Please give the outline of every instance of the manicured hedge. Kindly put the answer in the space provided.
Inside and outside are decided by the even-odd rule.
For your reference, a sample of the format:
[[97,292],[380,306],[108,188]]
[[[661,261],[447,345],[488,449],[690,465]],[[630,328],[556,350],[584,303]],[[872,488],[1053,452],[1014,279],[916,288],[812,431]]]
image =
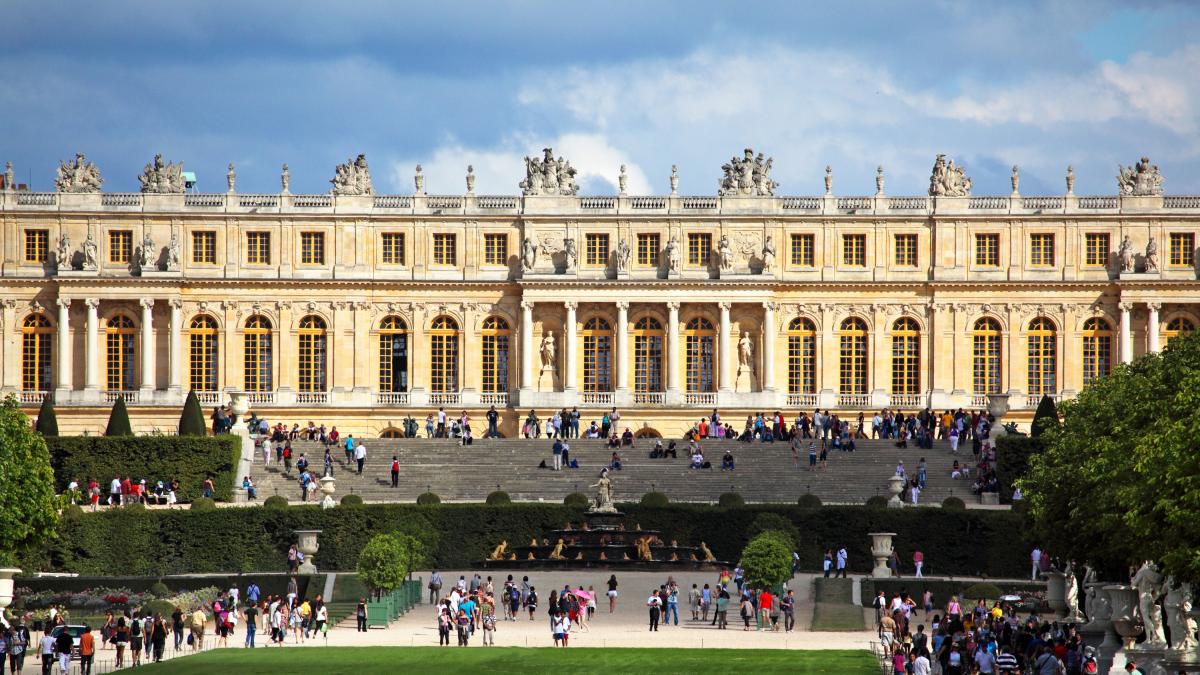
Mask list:
[[[228,508],[207,512],[115,509],[63,521],[41,559],[27,561],[28,567],[86,574],[157,574],[268,571],[285,569],[287,548],[294,540],[293,529],[322,529],[315,564],[322,570],[354,570],[358,553],[373,534],[400,530],[418,536],[431,549],[431,564],[438,569],[471,569],[504,538],[512,545],[523,544],[569,522],[580,523],[584,510],[556,504],[518,504],[507,505],[455,504],[420,506],[409,504],[369,504],[352,509],[322,509],[315,505],[290,507],[286,509]],[[1024,540],[1024,517],[1008,511],[917,509],[874,509],[850,506],[828,506],[816,509],[782,505],[723,509],[711,506],[677,505],[655,508],[623,503],[626,527],[661,531],[664,540],[692,546],[704,541],[719,559],[736,561],[759,514],[776,513],[792,521],[801,534],[800,567],[819,571],[824,549],[847,547],[851,572],[868,572],[871,567],[869,531],[897,532],[894,540],[901,560],[909,560],[916,545],[925,553],[929,573],[1019,578],[1026,573],[1028,548]]]
[[997,477],[1000,483],[1000,494],[1002,503],[1010,503],[1012,492],[1015,482],[1025,476],[1029,467],[1030,457],[1041,452],[1044,447],[1043,439],[1014,435],[1004,435],[997,438],[996,461],[996,469]]
[[186,502],[201,496],[204,478],[213,476],[216,499],[228,501],[232,497],[233,475],[240,453],[239,437],[225,435],[214,437],[140,436],[106,437],[102,436],[46,437],[58,490],[63,490],[72,479],[78,479],[84,486],[89,478],[96,478],[105,492],[114,475],[131,476],[136,480],[145,478],[149,486],[159,480],[166,481],[173,478],[180,482],[179,500]]
[[[969,607],[979,598],[966,594],[966,590],[979,583],[972,580],[939,580],[907,578],[872,579],[868,578],[862,581],[862,606],[871,606],[877,591],[883,590],[889,601],[895,593],[907,593],[920,603],[926,589],[931,590],[935,613],[942,613],[952,595],[957,596],[962,603]],[[1001,589],[1001,594],[1046,591],[1046,584],[1042,582],[997,580],[993,583]],[[911,573],[911,566],[905,573]],[[926,557],[927,566],[930,560]]]
[[[105,576],[53,577],[17,577],[14,585],[19,588],[28,588],[35,592],[46,590],[69,592],[82,592],[97,588],[119,588],[137,592],[153,591],[151,587],[160,582],[171,592],[193,591],[210,586],[225,590],[236,584],[243,592],[251,582],[258,584],[263,594],[285,594],[289,577],[286,573],[237,575],[160,577],[156,576]],[[301,595],[305,595],[308,587],[314,588],[314,593],[320,593],[325,583],[325,575],[297,575],[297,582]]]

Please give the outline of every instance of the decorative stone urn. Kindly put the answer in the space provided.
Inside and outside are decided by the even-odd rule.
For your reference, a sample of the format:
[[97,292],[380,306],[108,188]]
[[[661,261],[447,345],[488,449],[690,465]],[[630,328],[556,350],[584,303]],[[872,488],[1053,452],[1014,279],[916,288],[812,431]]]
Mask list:
[[1060,618],[1066,615],[1067,609],[1067,605],[1065,599],[1066,575],[1057,570],[1051,570],[1046,572],[1047,582],[1046,599],[1055,618]]
[[993,393],[987,395],[988,403],[988,412],[994,417],[994,421],[989,431],[990,438],[995,439],[1007,433],[1002,424],[1002,420],[1009,410],[1009,394],[1003,393]]
[[0,615],[11,604],[14,598],[14,577],[22,571],[20,568],[0,568]]
[[904,505],[900,496],[904,490],[905,480],[903,477],[894,474],[888,481],[888,488],[891,495],[888,504],[888,508],[902,508]]
[[297,549],[306,556],[304,563],[299,566],[298,572],[302,574],[315,574],[317,571],[314,562],[315,555],[319,549],[318,536],[322,531],[320,530],[297,530],[293,532],[298,536]]
[[1137,614],[1137,590],[1127,585],[1116,584],[1104,586],[1104,590],[1108,593],[1111,606],[1111,624],[1127,650],[1132,647],[1137,637],[1143,630]]
[[320,491],[325,495],[321,502],[321,507],[327,509],[336,506],[333,496],[336,489],[336,482],[334,476],[325,476],[320,479]]
[[230,411],[237,418],[231,429],[246,428],[246,415],[250,411],[248,394],[243,391],[230,392]]
[[872,578],[885,578],[890,577],[891,572],[887,565],[892,549],[892,538],[896,533],[884,532],[878,532],[876,533],[869,533],[872,539],[872,547],[871,551],[874,561],[874,565],[871,574]]
[[230,392],[230,407],[231,412],[235,417],[235,421],[230,430],[231,434],[240,438],[240,455],[234,480],[233,498],[235,503],[244,503],[248,501],[248,491],[242,488],[242,481],[244,477],[251,475],[252,463],[254,456],[254,443],[251,437],[251,433],[246,422],[246,416],[249,411],[249,402],[248,395],[244,392]]
[[1120,647],[1114,636],[1112,621],[1111,601],[1105,583],[1091,583],[1086,586],[1088,603],[1086,609],[1089,616],[1089,622],[1082,627],[1082,631],[1091,634],[1103,635],[1102,640],[1098,645],[1102,652],[1110,654]]

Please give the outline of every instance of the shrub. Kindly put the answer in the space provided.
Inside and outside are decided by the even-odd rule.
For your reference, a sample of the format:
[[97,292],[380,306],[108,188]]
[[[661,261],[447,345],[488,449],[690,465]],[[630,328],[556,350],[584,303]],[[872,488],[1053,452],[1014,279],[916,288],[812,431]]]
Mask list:
[[956,510],[965,510],[966,506],[964,501],[960,498],[951,496],[946,498],[941,505],[943,509]]
[[85,512],[81,507],[75,504],[67,504],[62,509],[60,516],[63,519],[77,519],[82,517]]
[[865,506],[869,508],[882,509],[887,508],[888,498],[881,495],[876,495],[866,499]]
[[192,501],[190,508],[197,511],[211,511],[216,510],[216,505],[213,499],[203,497],[198,497]]
[[659,508],[669,506],[669,499],[666,494],[657,491],[653,491],[644,494],[640,501],[640,505],[644,507],[650,507]]
[[287,509],[289,503],[286,497],[282,495],[273,495],[264,499],[263,506],[264,508],[273,509]]
[[148,592],[159,598],[168,598],[171,594],[170,589],[160,580],[152,584],[148,590]]
[[497,490],[488,494],[486,498],[485,503],[489,505],[505,505],[513,503],[507,492]]
[[122,397],[117,397],[112,409],[104,435],[107,437],[132,436],[133,434],[126,405]]
[[996,461],[996,472],[1001,488],[1000,492],[1002,501],[1006,502],[1010,501],[1012,490],[1018,480],[1025,478],[1028,473],[1031,458],[1041,453],[1045,448],[1044,439],[1025,436],[1004,435],[997,438]]
[[1002,594],[1001,589],[994,584],[986,583],[977,583],[963,590],[964,598],[975,600],[981,599],[990,600],[998,600]]
[[800,496],[797,501],[797,505],[804,508],[819,508],[823,505],[820,499],[816,494],[807,493]]
[[207,432],[203,412],[196,394],[194,390],[188,393],[178,426],[178,436],[206,436]]
[[125,512],[147,512],[148,510],[145,505],[139,502],[136,502],[123,507],[122,507]]
[[156,599],[144,603],[141,607],[141,612],[142,616],[152,616],[159,615],[169,620],[176,605],[165,599]]
[[1043,395],[1037,407],[1031,426],[1031,437],[1037,438],[1050,429],[1059,425],[1059,419],[1056,406],[1054,400],[1048,395]]
[[364,503],[362,497],[356,494],[347,494],[340,499],[340,506],[360,506]]
[[745,502],[741,495],[735,492],[727,492],[719,495],[718,502],[718,506],[722,508],[733,508],[745,506]]
[[357,577],[372,591],[390,591],[400,587],[411,572],[423,564],[425,558],[424,547],[420,541],[411,536],[403,534],[377,534],[363,547],[356,564]]
[[43,398],[38,414],[36,426],[35,429],[45,437],[55,437],[59,435],[58,426],[53,401],[53,394],[48,392]]
[[115,475],[145,478],[148,484],[158,480],[176,479],[180,482],[179,499],[186,502],[201,496],[204,478],[213,476],[216,499],[229,501],[232,496],[234,470],[240,454],[239,438],[228,435],[214,437],[144,436],[137,437],[67,436],[46,438],[58,490],[63,490],[72,478],[79,478],[83,484],[90,477],[104,484]]
[[424,506],[437,505],[441,503],[440,497],[432,492],[427,492],[419,495],[416,500],[416,504]]
[[750,526],[747,534],[752,538],[764,532],[774,532],[784,535],[794,548],[800,544],[801,540],[799,531],[789,518],[779,513],[768,512],[758,514]]
[[742,565],[745,569],[746,579],[752,587],[774,587],[791,577],[792,567],[792,551],[783,534],[768,530],[756,536],[747,545],[741,554]]
[[587,508],[591,506],[591,500],[584,494],[577,492],[573,492],[564,497],[563,503],[566,506],[574,508]]

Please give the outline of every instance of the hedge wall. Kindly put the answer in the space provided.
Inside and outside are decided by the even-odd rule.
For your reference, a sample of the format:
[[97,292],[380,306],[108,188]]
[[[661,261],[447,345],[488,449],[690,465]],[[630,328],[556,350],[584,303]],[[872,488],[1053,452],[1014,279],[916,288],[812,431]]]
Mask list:
[[997,477],[1001,486],[1000,494],[1002,503],[1011,503],[1012,490],[1016,481],[1024,477],[1028,471],[1031,456],[1040,453],[1044,447],[1043,441],[1039,438],[1016,435],[1004,435],[997,438],[996,467]]
[[83,486],[91,476],[101,484],[104,493],[115,474],[131,476],[135,479],[145,478],[148,484],[161,480],[177,479],[180,483],[179,499],[186,502],[202,495],[202,481],[211,474],[214,478],[217,500],[231,500],[233,486],[233,475],[240,453],[239,439],[228,435],[213,437],[145,436],[114,437],[90,436],[46,438],[58,489],[63,490],[71,479],[78,479]]
[[[35,592],[45,590],[69,592],[81,592],[97,588],[121,588],[136,592],[148,592],[154,584],[161,582],[173,592],[193,591],[210,586],[225,590],[236,584],[243,592],[252,581],[258,584],[263,594],[285,595],[290,575],[281,572],[269,574],[185,576],[133,576],[17,577],[14,585],[19,588],[28,588]],[[297,583],[301,596],[305,596],[309,588],[313,588],[313,594],[320,593],[324,587],[326,575],[297,575]]]
[[[212,511],[115,509],[64,520],[40,559],[26,560],[27,569],[48,569],[94,575],[131,574],[135,575],[267,571],[284,569],[286,551],[297,529],[322,529],[316,564],[322,570],[354,570],[358,553],[373,534],[400,530],[418,537],[432,550],[432,564],[439,569],[470,569],[505,538],[511,546],[523,545],[568,522],[580,523],[584,509],[547,504],[417,506],[410,504],[369,504],[351,509],[293,506],[286,509],[228,508]],[[625,503],[626,526],[661,531],[664,540],[697,546],[703,540],[719,559],[735,561],[747,541],[749,528],[758,514],[771,511],[792,520],[802,534],[801,568],[819,571],[824,549],[847,547],[851,571],[866,572],[871,568],[869,531],[896,531],[895,541],[901,560],[911,559],[914,544],[921,547],[930,563],[930,573],[1020,578],[1026,571],[1028,549],[1023,541],[1024,516],[1008,511],[945,511],[937,509],[872,509],[854,506],[831,506],[815,509],[781,505],[723,509],[708,506],[676,505],[655,508]]]
[[[919,605],[926,589],[931,590],[935,613],[942,613],[951,596],[957,595],[961,603],[968,607],[973,607],[977,598],[964,596],[964,591],[980,582],[976,580],[938,580],[907,578],[885,579],[868,579],[862,581],[862,603],[864,607],[871,607],[877,591],[883,590],[886,598],[890,601],[894,593],[907,593],[916,600]],[[998,580],[993,582],[1004,594],[1025,592],[1027,593],[1046,592],[1046,582]],[[920,616],[924,618],[923,612]]]

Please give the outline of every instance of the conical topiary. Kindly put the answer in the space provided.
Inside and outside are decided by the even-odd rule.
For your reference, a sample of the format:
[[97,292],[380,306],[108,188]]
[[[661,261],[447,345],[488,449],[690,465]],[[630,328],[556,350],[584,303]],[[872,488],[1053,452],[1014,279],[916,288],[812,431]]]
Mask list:
[[111,412],[107,427],[106,426],[105,436],[132,436],[133,434],[130,421],[125,403],[122,397],[117,397]]
[[1043,395],[1036,410],[1031,426],[1031,436],[1035,438],[1045,432],[1048,428],[1058,426],[1059,422],[1056,406],[1053,399],[1047,395]]
[[59,436],[58,426],[53,403],[53,393],[47,393],[44,397],[38,415],[35,429],[45,437]]
[[206,436],[206,428],[203,413],[197,396],[194,390],[188,393],[178,426],[178,435],[183,436]]

